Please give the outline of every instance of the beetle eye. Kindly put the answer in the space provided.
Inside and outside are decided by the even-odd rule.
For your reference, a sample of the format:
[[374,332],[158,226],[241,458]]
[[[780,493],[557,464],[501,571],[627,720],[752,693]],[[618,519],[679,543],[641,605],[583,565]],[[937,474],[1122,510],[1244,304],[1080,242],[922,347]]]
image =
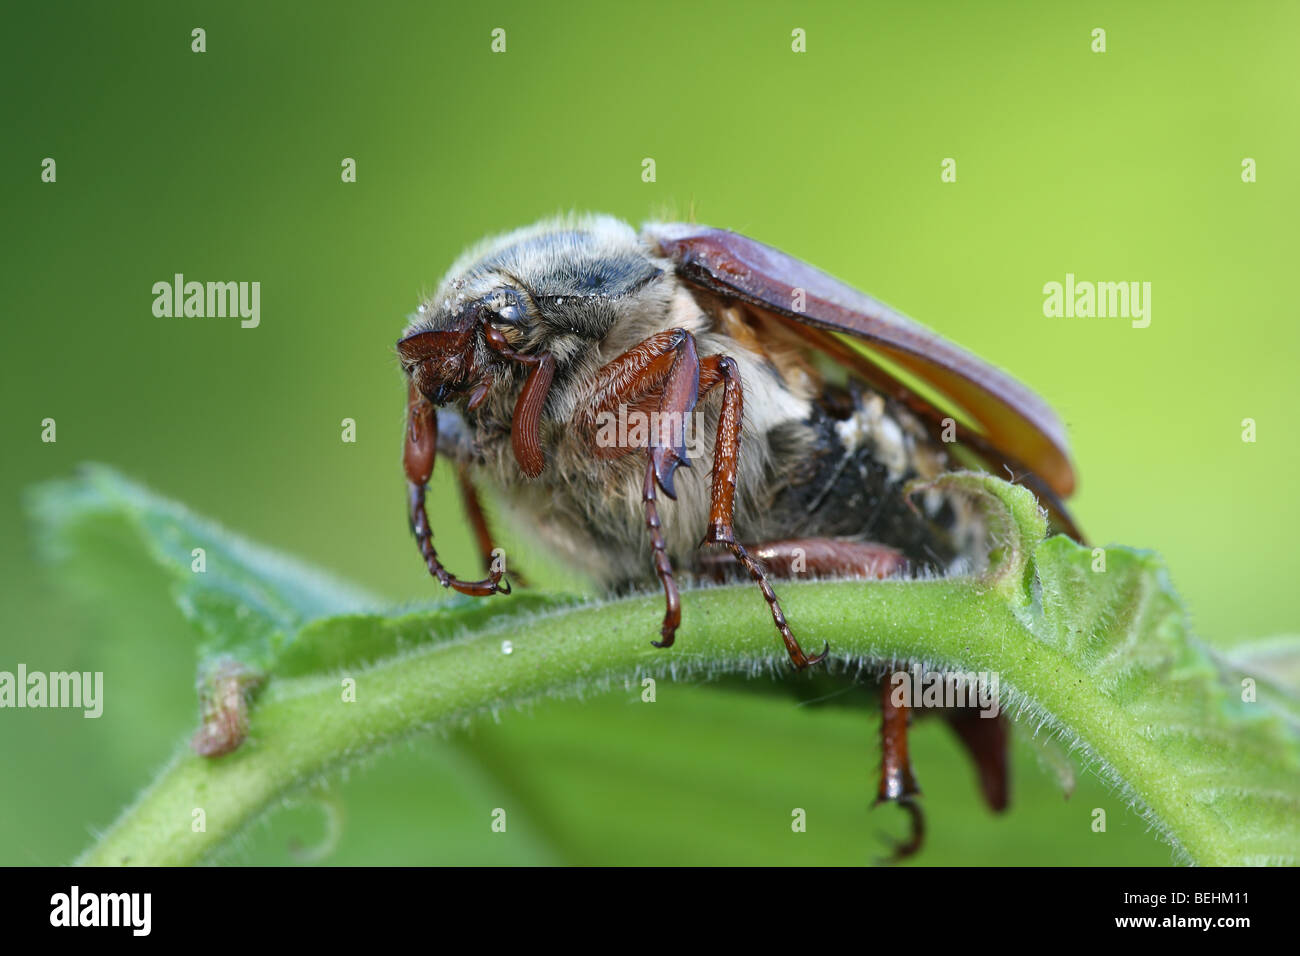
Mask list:
[[518,292],[512,289],[502,288],[483,299],[483,305],[489,313],[488,320],[501,325],[516,325],[525,319],[526,312]]

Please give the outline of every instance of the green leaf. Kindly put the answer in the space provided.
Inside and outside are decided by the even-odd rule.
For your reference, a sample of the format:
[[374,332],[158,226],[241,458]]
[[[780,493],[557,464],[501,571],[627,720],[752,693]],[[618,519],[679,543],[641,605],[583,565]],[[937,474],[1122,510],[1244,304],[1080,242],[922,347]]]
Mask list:
[[1300,733],[1300,635],[1283,635],[1245,642],[1213,655],[1223,677],[1231,685],[1244,687],[1243,682],[1248,679],[1253,682],[1253,690],[1262,702],[1270,709],[1284,716],[1293,732]]
[[[571,598],[520,593],[512,600],[485,602],[456,595],[425,610],[420,618],[379,631],[367,628],[365,614],[383,607],[380,598],[294,558],[253,543],[130,480],[108,467],[88,464],[76,480],[50,482],[33,490],[28,503],[45,555],[64,566],[77,565],[77,579],[90,579],[90,587],[128,548],[140,548],[164,576],[179,609],[198,632],[201,678],[218,663],[233,660],[257,675],[298,675],[350,666],[432,640],[443,640],[504,615],[515,615],[572,602]],[[195,549],[202,548],[203,571],[195,571]],[[106,596],[122,603],[126,595]]]
[[[270,667],[278,647],[311,620],[380,606],[372,595],[295,560],[251,543],[105,467],[89,465],[76,480],[52,482],[38,487],[29,498],[29,509],[38,524],[38,537],[48,557],[66,565],[79,560],[78,577],[95,578],[97,566],[115,561],[123,547],[140,547],[164,575],[177,605],[199,634],[202,658],[232,657],[259,671]],[[195,549],[202,549],[203,571],[195,571]]]
[[[1043,540],[1046,524],[1029,492],[986,475],[949,474],[942,483],[981,502],[990,527],[990,561],[979,574],[944,579],[783,583],[782,602],[808,646],[829,640],[834,657],[822,674],[791,676],[762,599],[753,588],[714,588],[686,593],[687,620],[670,652],[651,648],[648,635],[661,609],[658,595],[576,607],[567,599],[457,600],[428,610],[364,611],[365,597],[225,533],[101,468],[79,481],[47,488],[36,498],[50,530],[70,548],[91,516],[124,516],[175,580],[182,604],[213,647],[255,654],[271,678],[248,716],[249,739],[229,756],[206,760],[185,751],[81,860],[87,863],[188,863],[212,856],[266,810],[321,776],[410,735],[467,721],[540,697],[586,695],[652,677],[687,678],[777,673],[797,682],[920,661],[931,670],[998,673],[1004,708],[1036,730],[1047,730],[1107,778],[1187,861],[1213,865],[1300,862],[1300,743],[1297,733],[1296,641],[1215,654],[1193,637],[1163,564],[1152,553],[1107,547],[1103,571],[1094,551],[1059,537]],[[207,543],[223,571],[214,584],[192,580],[189,554],[195,540]],[[191,833],[189,812],[202,794],[209,830]],[[355,680],[356,702],[341,700],[339,675]],[[1243,696],[1242,675],[1254,677],[1259,694]]]
[[[1295,712],[1296,694],[1274,685],[1246,658],[1236,675],[1223,669],[1212,651],[1192,636],[1185,613],[1162,561],[1152,552],[1107,547],[1103,572],[1097,569],[1093,552],[1063,537],[1044,541],[1034,557],[1043,612],[1029,621],[1033,637],[1068,664],[1041,687],[1023,689],[1025,707],[1085,752],[1165,836],[1199,862],[1294,865],[1300,861],[1300,762],[1295,725],[1287,721]],[[1248,667],[1272,690],[1247,703],[1239,679]]]

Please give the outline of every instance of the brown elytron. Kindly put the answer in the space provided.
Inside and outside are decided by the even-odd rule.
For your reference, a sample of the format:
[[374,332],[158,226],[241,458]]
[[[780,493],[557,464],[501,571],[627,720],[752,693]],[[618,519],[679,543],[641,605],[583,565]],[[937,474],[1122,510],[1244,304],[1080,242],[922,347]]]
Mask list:
[[[544,223],[491,241],[463,258],[411,321],[397,349],[409,383],[405,463],[411,526],[429,573],[444,586],[475,596],[509,593],[473,484],[486,481],[540,540],[616,593],[657,585],[666,601],[656,646],[672,647],[684,616],[679,574],[695,580],[752,580],[762,593],[792,665],[799,670],[824,659],[830,648],[810,657],[797,640],[771,582],[798,576],[877,578],[908,572],[967,573],[987,555],[982,523],[969,502],[935,490],[915,503],[904,500],[903,485],[969,463],[1012,474],[1037,493],[1060,527],[1077,535],[1063,504],[1075,484],[1062,426],[1049,407],[1023,385],[909,319],[800,261],[738,234],[691,225],[653,225],[638,234],[620,222],[598,217]],[[433,546],[424,493],[438,452],[454,459],[488,577],[463,582],[443,567]],[[915,826],[904,851],[919,847],[922,824],[907,749],[908,712],[883,703],[881,799],[907,805]],[[952,713],[949,720],[980,768],[982,788],[994,807],[1006,806],[1003,720],[972,722]],[[940,440],[944,429],[955,431],[956,443]]]

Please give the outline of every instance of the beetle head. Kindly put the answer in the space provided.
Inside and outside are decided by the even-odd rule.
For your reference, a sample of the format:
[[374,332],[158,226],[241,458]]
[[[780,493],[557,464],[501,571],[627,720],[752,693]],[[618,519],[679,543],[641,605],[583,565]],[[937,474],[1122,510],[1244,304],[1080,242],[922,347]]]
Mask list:
[[498,341],[514,338],[526,314],[524,294],[514,288],[500,287],[472,299],[458,301],[454,308],[440,308],[397,343],[397,350],[405,373],[432,403],[439,406],[464,398],[472,408],[482,401],[491,385],[494,369],[502,364],[501,356],[487,344],[489,334]]
[[504,359],[499,332],[510,349],[527,355],[552,354],[558,371],[591,355],[595,346],[623,319],[654,323],[671,309],[674,283],[657,281],[664,275],[664,263],[657,261],[629,226],[605,216],[578,216],[547,220],[495,238],[471,250],[451,268],[432,300],[425,300],[397,347],[406,373],[429,400],[439,405],[462,398],[480,401],[493,380],[517,382],[522,366]]

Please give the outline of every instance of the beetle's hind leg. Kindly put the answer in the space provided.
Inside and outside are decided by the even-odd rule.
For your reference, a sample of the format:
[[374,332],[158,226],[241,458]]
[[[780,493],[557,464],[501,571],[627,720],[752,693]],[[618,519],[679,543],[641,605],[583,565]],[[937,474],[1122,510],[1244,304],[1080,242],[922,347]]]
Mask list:
[[892,855],[882,862],[895,863],[914,855],[922,847],[924,836],[924,814],[914,799],[921,794],[911,766],[908,745],[908,728],[911,710],[905,705],[895,704],[892,698],[894,688],[886,677],[881,683],[881,773],[877,798],[872,807],[889,802],[895,802],[909,813],[910,835],[907,839],[895,842]]
[[952,708],[943,712],[946,720],[974,762],[981,792],[990,808],[995,812],[1002,812],[1008,807],[1010,796],[1009,771],[1009,752],[1010,728],[1006,714],[999,712],[991,718],[977,707]]
[[[813,537],[757,542],[748,544],[748,551],[760,561],[771,579],[788,580],[800,576],[845,579],[884,579],[904,572],[909,566],[906,558],[898,549],[882,544],[830,538]],[[739,564],[732,553],[701,554],[697,568],[703,576],[717,583],[724,583],[733,578]]]

